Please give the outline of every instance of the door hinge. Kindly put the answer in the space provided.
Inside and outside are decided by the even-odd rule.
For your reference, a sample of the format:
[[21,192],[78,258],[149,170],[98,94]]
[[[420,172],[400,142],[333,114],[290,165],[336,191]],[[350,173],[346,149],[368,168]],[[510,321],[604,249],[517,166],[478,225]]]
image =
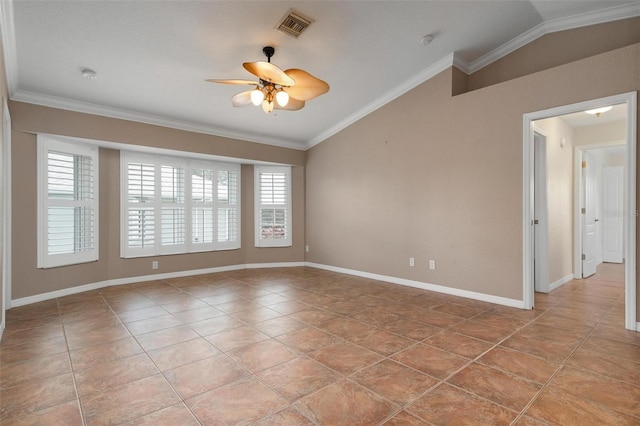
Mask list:
[[586,260],[586,255],[584,254],[582,254],[582,260]]
[[586,161],[582,161],[581,166],[583,167],[581,168],[585,168],[587,167],[587,163]]
[[586,208],[582,207],[584,208],[581,208],[581,214],[586,214]]

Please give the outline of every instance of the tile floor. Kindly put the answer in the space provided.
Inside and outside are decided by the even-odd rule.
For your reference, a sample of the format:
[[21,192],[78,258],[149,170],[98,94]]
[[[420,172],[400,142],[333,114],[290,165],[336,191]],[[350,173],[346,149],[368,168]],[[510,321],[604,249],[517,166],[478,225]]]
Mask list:
[[0,350],[0,423],[4,425],[99,425],[103,424],[176,425],[256,424],[261,425],[355,425],[482,424],[501,425],[640,424],[640,334],[623,330],[623,271],[621,265],[602,265],[594,278],[570,282],[550,294],[536,294],[536,310],[525,311],[309,268],[248,270],[111,287],[9,310]]

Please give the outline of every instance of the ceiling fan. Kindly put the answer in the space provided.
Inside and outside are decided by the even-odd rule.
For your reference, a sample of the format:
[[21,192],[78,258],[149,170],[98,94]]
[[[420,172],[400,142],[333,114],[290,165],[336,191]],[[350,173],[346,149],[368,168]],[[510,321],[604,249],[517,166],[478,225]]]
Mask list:
[[245,69],[259,78],[259,82],[239,79],[208,79],[207,82],[238,85],[253,85],[255,89],[242,92],[232,96],[232,103],[234,107],[242,107],[252,104],[256,106],[261,105],[263,110],[267,113],[271,113],[274,109],[291,110],[299,110],[305,106],[305,101],[310,100],[325,93],[329,90],[329,85],[324,81],[301,69],[289,69],[285,71],[274,65],[270,61],[276,50],[271,46],[265,46],[263,52],[269,61],[246,62],[242,64]]

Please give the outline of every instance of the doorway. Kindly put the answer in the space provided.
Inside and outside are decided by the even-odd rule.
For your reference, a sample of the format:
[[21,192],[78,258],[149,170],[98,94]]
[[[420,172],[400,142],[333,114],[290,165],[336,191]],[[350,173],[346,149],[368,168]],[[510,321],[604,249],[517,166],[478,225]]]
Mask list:
[[[628,93],[526,114],[523,118],[524,129],[523,134],[523,297],[524,308],[531,309],[534,303],[535,261],[535,149],[534,121],[575,113],[582,114],[586,111],[605,106],[622,104],[626,113],[626,127],[625,131],[626,151],[623,198],[624,207],[620,213],[624,235],[635,236],[635,220],[636,202],[636,112],[637,92]],[[637,331],[636,310],[635,256],[636,238],[628,238],[624,241],[625,265],[625,328]],[[574,254],[574,267],[572,276],[576,277],[578,270],[582,276],[582,266],[576,268],[577,261],[582,259],[582,252],[577,260]],[[574,206],[580,206],[581,200],[574,200]],[[561,148],[564,142],[561,138],[558,144]],[[574,220],[574,227],[580,221]],[[569,274],[569,279],[574,278]]]

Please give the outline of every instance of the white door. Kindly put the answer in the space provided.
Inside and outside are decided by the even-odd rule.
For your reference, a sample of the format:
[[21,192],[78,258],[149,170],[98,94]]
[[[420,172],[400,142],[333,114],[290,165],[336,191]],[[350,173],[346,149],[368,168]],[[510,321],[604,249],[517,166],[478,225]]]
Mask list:
[[582,231],[583,235],[582,242],[582,277],[585,278],[596,273],[597,224],[598,220],[597,213],[597,189],[596,185],[597,173],[597,167],[595,155],[586,150],[583,155],[582,170],[583,185],[584,191],[582,217]]
[[547,181],[546,152],[546,137],[540,133],[534,132],[534,245],[534,288],[536,292],[549,293],[549,259],[548,224]]
[[602,256],[604,262],[619,263],[623,263],[623,180],[624,170],[623,166],[602,167],[602,204],[603,210],[602,229],[603,233]]

